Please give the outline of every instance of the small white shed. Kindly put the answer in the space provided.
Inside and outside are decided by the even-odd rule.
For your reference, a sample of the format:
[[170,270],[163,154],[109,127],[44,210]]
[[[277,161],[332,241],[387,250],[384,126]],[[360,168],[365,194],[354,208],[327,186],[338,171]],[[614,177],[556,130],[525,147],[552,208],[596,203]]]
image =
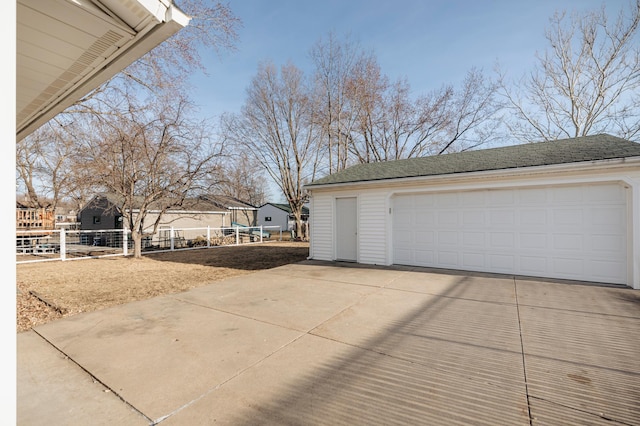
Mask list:
[[310,258],[318,260],[334,260],[383,265],[407,265],[620,284],[640,289],[640,144],[607,135],[585,137],[402,160],[357,165],[313,182],[305,187],[311,192],[310,241]]

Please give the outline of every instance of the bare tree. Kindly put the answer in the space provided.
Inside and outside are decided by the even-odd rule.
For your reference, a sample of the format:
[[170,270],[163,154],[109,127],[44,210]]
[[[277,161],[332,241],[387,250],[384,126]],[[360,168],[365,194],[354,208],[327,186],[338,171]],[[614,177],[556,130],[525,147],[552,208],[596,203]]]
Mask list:
[[[83,164],[84,179],[90,186],[115,195],[121,200],[120,209],[134,241],[134,257],[141,257],[141,241],[144,236],[155,234],[163,214],[170,208],[180,206],[190,194],[197,192],[198,184],[206,179],[220,153],[219,147],[212,146],[207,139],[210,131],[205,123],[190,120],[189,103],[183,99],[174,99],[137,106],[130,98],[127,104],[107,120],[100,116],[91,116],[90,129],[77,157],[78,164]],[[152,223],[145,223],[151,209],[158,213]]]
[[426,109],[427,116],[431,118],[426,121],[430,130],[438,130],[431,139],[433,140],[431,153],[439,155],[448,152],[457,152],[472,149],[491,142],[498,138],[497,130],[502,121],[498,114],[504,107],[503,103],[497,99],[499,87],[497,83],[489,79],[479,70],[472,67],[467,73],[461,87],[457,89],[451,85],[444,93],[432,97]]
[[225,117],[225,131],[229,138],[238,146],[244,148],[248,154],[255,157],[282,191],[290,206],[298,228],[301,228],[302,207],[308,198],[303,185],[312,180],[317,168],[317,130],[312,121],[313,111],[313,103],[302,72],[292,64],[284,65],[279,71],[271,62],[260,66],[258,71],[247,90],[247,98],[240,114]]
[[550,47],[541,54],[537,54],[537,66],[532,72],[510,87],[505,72],[500,71],[502,91],[508,101],[515,120],[506,123],[514,136],[525,142],[543,141],[601,133],[610,133],[629,139],[637,138],[640,131],[640,45],[638,33],[640,21],[640,0],[633,0],[630,4],[628,10],[622,9],[615,20],[610,20],[604,7],[588,13],[567,16],[566,12],[557,12],[550,20],[550,27],[544,32]]
[[358,66],[350,81],[349,99],[352,113],[358,117],[357,126],[353,129],[349,148],[359,161],[364,163],[439,154],[470,149],[491,141],[495,136],[494,130],[497,126],[496,116],[501,107],[496,98],[497,86],[476,69],[469,70],[461,89],[456,89],[452,84],[412,99],[409,83],[404,79],[390,85],[387,77],[383,75],[376,61],[370,58]]
[[348,86],[358,64],[366,60],[367,56],[357,43],[352,42],[347,36],[344,41],[340,41],[334,33],[330,32],[326,39],[319,39],[311,48],[310,55],[315,67],[315,73],[314,77],[316,121],[322,130],[321,138],[327,163],[328,175],[346,168],[349,164],[349,153],[350,135],[355,124],[355,115],[349,110],[348,91]]
[[235,198],[254,206],[261,206],[266,202],[267,192],[266,178],[264,170],[254,157],[249,156],[245,151],[235,152],[225,154],[220,164],[211,186],[212,190],[217,194],[223,195]]
[[75,190],[77,182],[74,176],[73,154],[75,150],[75,142],[71,136],[70,128],[73,127],[73,123],[64,123],[54,118],[29,136],[16,142],[16,164],[18,185],[24,189],[29,206],[55,209],[61,201],[66,200]]

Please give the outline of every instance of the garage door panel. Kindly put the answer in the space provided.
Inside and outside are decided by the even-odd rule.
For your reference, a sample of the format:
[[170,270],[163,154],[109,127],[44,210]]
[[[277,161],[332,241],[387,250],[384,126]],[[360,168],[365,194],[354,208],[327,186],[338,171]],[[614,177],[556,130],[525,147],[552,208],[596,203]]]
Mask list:
[[585,195],[585,201],[590,202],[594,202],[599,204],[604,203],[620,203],[620,201],[625,199],[624,187],[618,185],[616,186],[609,186],[595,186],[591,187],[589,191]]
[[458,217],[459,211],[455,210],[445,210],[437,212],[437,226],[442,227],[457,226],[459,225],[458,221]]
[[456,268],[460,266],[458,256],[458,251],[437,251],[437,257],[438,263],[444,267]]
[[515,191],[506,191],[496,190],[494,191],[489,191],[489,199],[490,205],[494,206],[501,205],[499,206],[508,205],[515,205]]
[[528,227],[535,226],[541,227],[545,227],[548,225],[547,214],[547,209],[524,209],[520,211],[520,225]]
[[468,253],[463,253],[462,258],[462,267],[472,269],[479,268],[486,268],[486,256],[484,253],[480,253],[466,252]]
[[577,276],[585,276],[584,264],[584,260],[580,258],[562,257],[557,256],[553,260],[553,270],[559,277],[563,278],[567,278]]
[[543,255],[539,256],[520,256],[520,269],[522,274],[535,276],[540,274],[544,275],[549,269],[548,264],[548,260],[546,256]]
[[537,233],[520,233],[520,248],[527,250],[546,249],[548,246],[548,237],[546,233],[539,232]]
[[553,216],[553,226],[563,226],[578,227],[582,228],[584,225],[584,214],[583,210],[574,208],[568,208],[564,209],[558,209],[554,211]]
[[531,205],[536,206],[545,205],[548,203],[548,199],[549,195],[547,190],[542,188],[531,188],[533,189],[518,190],[519,200],[519,204],[522,206]]
[[415,250],[415,256],[416,264],[420,266],[429,266],[435,264],[435,252],[432,250]]
[[416,212],[415,221],[415,225],[419,228],[424,226],[428,227],[432,227],[437,224],[435,215],[433,211],[425,211],[423,212]]
[[599,260],[595,260],[590,263],[591,269],[589,273],[597,279],[606,282],[610,282],[609,279],[611,277],[617,277],[619,281],[624,281],[626,277],[625,276],[625,263],[619,261],[613,260],[609,261],[600,259]]
[[466,227],[471,227],[484,226],[486,222],[486,212],[478,209],[466,209],[463,213],[463,225],[466,229]]
[[616,283],[626,283],[627,265],[627,205],[626,192],[620,184],[604,184],[560,187],[504,189],[448,193],[402,195],[394,197],[393,236],[393,263],[471,270]]
[[486,245],[486,232],[463,232],[463,245],[466,247],[479,247],[484,248]]
[[459,208],[459,193],[441,193],[436,197],[434,198],[435,202],[435,206],[441,208]]
[[504,249],[505,248],[513,249],[515,246],[515,234],[512,232],[494,232],[490,234],[490,238],[491,244],[490,248]]
[[470,191],[466,192],[460,193],[459,198],[460,203],[465,206],[472,205],[482,208],[487,205],[487,195],[485,191]]
[[[400,212],[405,211],[409,208],[414,208],[414,197],[410,196],[402,196],[394,198],[394,204],[396,213]],[[423,200],[423,202],[427,202],[430,199],[427,197],[421,197]],[[432,206],[432,202],[431,204],[428,206]],[[427,208],[427,205],[423,206]]]
[[582,234],[555,234],[553,240],[553,248],[559,252],[562,251],[579,251],[583,250],[584,246],[584,239]]
[[515,256],[506,254],[488,254],[489,266],[493,271],[500,272],[512,272],[515,268]]
[[490,224],[493,226],[499,226],[514,225],[516,221],[515,220],[515,212],[512,210],[493,210],[489,212],[490,218]]
[[412,214],[405,211],[398,211],[395,218],[398,226],[407,226],[411,224],[412,218]]
[[583,201],[583,187],[580,186],[576,187],[557,187],[551,189],[552,197],[552,203],[556,205],[569,204],[581,204]]
[[395,236],[397,240],[397,244],[401,246],[410,246],[412,243],[412,234],[410,230],[396,230],[395,232]]
[[615,230],[623,227],[624,221],[626,215],[621,205],[616,207],[602,208],[594,208],[590,211],[591,223],[594,226],[603,227],[607,227],[607,229]]
[[414,253],[416,250],[398,248],[395,250],[395,254],[397,258],[396,262],[400,264],[410,265],[414,264]]
[[438,234],[437,244],[445,246],[452,245],[457,247],[459,244],[458,238],[459,234],[457,231],[439,231]]
[[612,253],[616,255],[625,249],[626,239],[618,235],[602,234],[598,235],[592,235],[592,250],[595,252],[607,252]]
[[435,235],[435,231],[424,231],[420,230],[416,232],[415,231],[416,243],[418,247],[422,245],[427,245],[431,247],[433,246],[433,245],[436,241]]

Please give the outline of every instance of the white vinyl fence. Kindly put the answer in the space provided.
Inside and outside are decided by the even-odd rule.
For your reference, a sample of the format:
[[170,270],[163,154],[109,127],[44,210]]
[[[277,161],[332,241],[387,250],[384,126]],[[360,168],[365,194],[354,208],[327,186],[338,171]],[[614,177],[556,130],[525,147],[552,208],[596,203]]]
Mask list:
[[[70,260],[112,256],[125,256],[132,254],[133,244],[128,230],[73,230],[57,229],[42,231],[18,231],[16,235],[16,263],[25,263],[58,260]],[[257,227],[245,227],[236,226],[219,228],[162,228],[152,236],[144,237],[142,241],[142,254],[152,252],[193,249],[276,241],[282,241],[282,230],[280,226]]]

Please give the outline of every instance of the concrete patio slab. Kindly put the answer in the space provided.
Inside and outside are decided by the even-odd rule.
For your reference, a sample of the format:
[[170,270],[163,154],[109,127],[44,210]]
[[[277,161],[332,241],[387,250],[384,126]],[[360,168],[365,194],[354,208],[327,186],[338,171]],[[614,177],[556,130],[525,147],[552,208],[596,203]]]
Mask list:
[[559,422],[564,426],[623,426],[626,424],[613,421],[599,415],[596,415],[542,400],[535,398],[530,398],[530,406],[532,421],[532,426],[556,426]]
[[220,282],[186,292],[70,317],[18,335],[18,420],[20,425],[91,424],[207,425],[212,424],[347,424],[352,425],[391,424],[467,425],[525,424],[640,424],[640,293],[630,289],[510,277],[393,267],[387,268],[328,262],[301,262]]
[[151,419],[157,420],[197,398],[210,389],[230,379],[300,336],[299,332],[180,301],[172,297],[159,297],[150,300],[128,304],[93,313],[78,315],[37,328],[38,333],[62,351],[134,407]]
[[430,365],[428,359],[421,363],[407,361],[329,340],[307,335],[293,343],[287,348],[253,367],[236,380],[221,387],[167,420],[166,425],[220,424],[227,425],[302,425],[333,425],[340,424],[369,425],[373,424],[396,425],[419,424],[493,424],[528,425],[528,419],[524,391],[512,393],[512,389],[491,387],[485,380],[464,377],[464,387],[447,372]]
[[498,277],[494,275],[475,273],[464,274],[459,271],[443,270],[438,270],[430,268],[416,268],[402,267],[408,271],[391,282],[385,287],[401,290],[432,294],[442,294],[446,292],[447,296],[471,300],[488,301],[507,303],[515,303],[515,289],[513,277]]
[[79,366],[32,331],[21,333],[17,341],[17,350],[19,357],[17,368],[17,398],[18,402],[17,425],[111,425],[116,424],[136,426],[149,425],[149,420],[125,403],[116,395],[94,379]]
[[401,270],[395,268],[391,268],[369,265],[363,265],[354,263],[336,262],[326,262],[310,260],[298,263],[286,265],[263,272],[265,274],[274,274],[280,276],[300,276],[311,279],[376,287],[384,287],[397,280],[403,275]]
[[566,310],[605,314],[640,318],[640,291],[633,291],[628,287],[595,285],[591,283],[547,281],[517,278],[518,288],[518,300],[521,305],[530,306],[536,306]]
[[[520,311],[529,395],[534,398],[595,416],[628,424],[640,424],[640,319],[610,314],[592,313],[567,309],[521,306]],[[598,310],[602,304],[593,304]]]
[[377,287],[350,284],[320,279],[310,279],[289,274],[265,273],[260,276],[259,285],[242,277],[231,278],[215,285],[199,288],[174,296],[179,300],[265,322],[305,332],[334,316],[366,295],[376,291]]

